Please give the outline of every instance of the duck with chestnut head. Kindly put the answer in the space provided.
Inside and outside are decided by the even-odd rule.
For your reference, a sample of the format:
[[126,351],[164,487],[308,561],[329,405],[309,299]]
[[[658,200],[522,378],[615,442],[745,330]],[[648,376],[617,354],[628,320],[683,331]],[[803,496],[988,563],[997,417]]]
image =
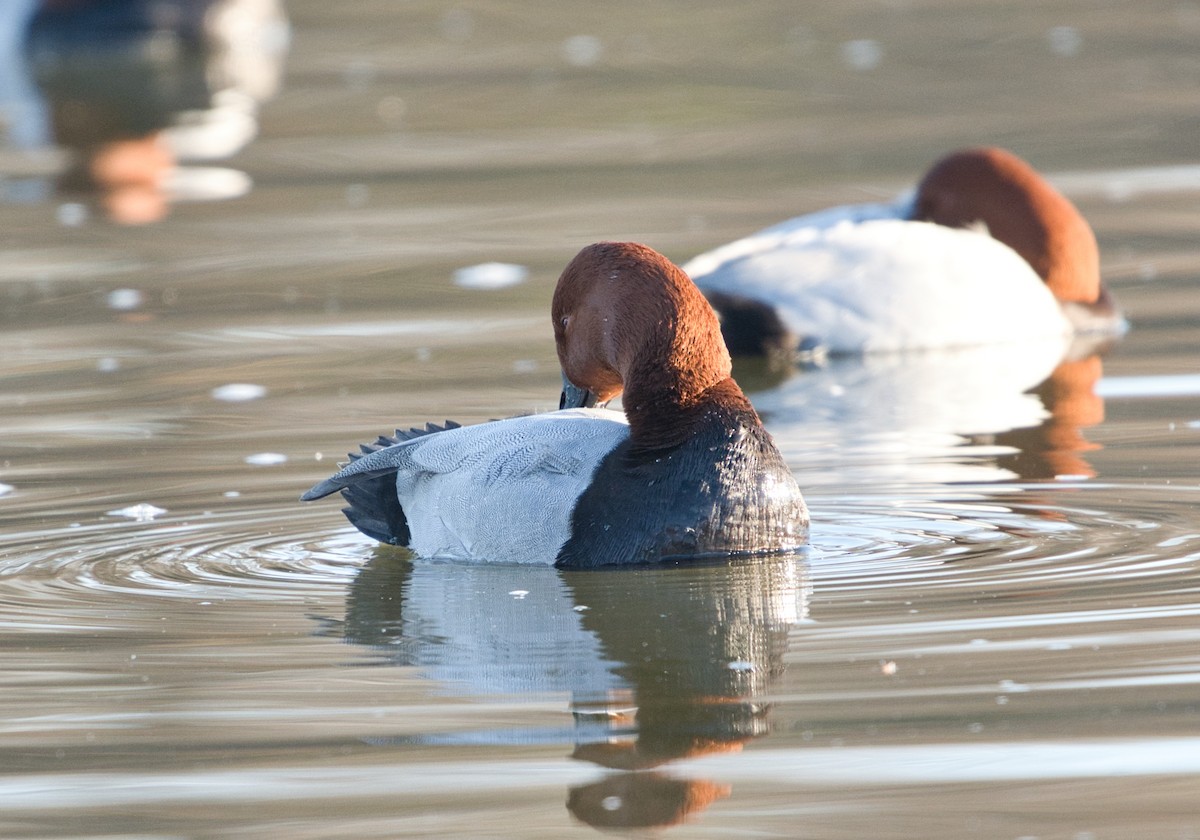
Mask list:
[[[731,364],[715,313],[685,273],[653,249],[635,243],[599,243],[584,248],[562,271],[552,301],[552,320],[565,386],[559,411],[464,427],[432,428],[382,439],[302,497],[310,501],[340,490],[349,504],[345,514],[361,531],[383,542],[404,546],[422,556],[480,562],[547,563],[567,568],[690,561],[791,552],[801,547],[807,538],[808,513],[794,478],[743,392],[731,378]],[[624,413],[592,407],[621,395]]]
[[683,266],[721,315],[726,340],[737,355],[794,356],[798,348],[817,346],[837,355],[938,349],[1028,341],[1067,342],[1084,335],[1109,340],[1123,333],[1127,325],[1101,281],[1095,235],[1077,208],[1024,160],[1001,148],[983,147],[956,151],[935,162],[912,193],[891,204],[866,204],[837,207],[788,220],[693,258]]

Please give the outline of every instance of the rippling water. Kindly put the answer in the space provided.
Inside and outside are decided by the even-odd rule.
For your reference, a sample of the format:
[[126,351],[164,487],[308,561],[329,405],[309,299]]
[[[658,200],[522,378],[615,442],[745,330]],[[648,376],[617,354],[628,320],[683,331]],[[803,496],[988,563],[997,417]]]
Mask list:
[[[291,30],[260,20],[253,60],[206,73],[242,86],[174,125],[172,188],[155,224],[119,225],[118,191],[64,177],[89,151],[55,129],[87,100],[67,105],[10,50],[0,54],[0,220],[0,439],[0,835],[16,837],[562,837],[651,830],[673,836],[1183,838],[1199,835],[1200,721],[1200,382],[1197,378],[1200,183],[1191,100],[1200,78],[1195,5],[963,3],[553,6],[293,2],[286,7]],[[944,149],[974,141],[1007,144],[1049,172],[1096,226],[1105,274],[1133,327],[1114,348],[1074,348],[1066,361],[1036,346],[835,363],[783,372],[740,361],[736,371],[792,466],[813,510],[812,543],[802,555],[733,565],[589,573],[422,562],[358,536],[331,505],[295,501],[360,439],[427,420],[473,421],[554,407],[559,379],[545,314],[556,273],[582,243],[604,238],[639,238],[679,260],[802,210],[895,194]],[[258,133],[216,160],[195,145],[247,126]]]

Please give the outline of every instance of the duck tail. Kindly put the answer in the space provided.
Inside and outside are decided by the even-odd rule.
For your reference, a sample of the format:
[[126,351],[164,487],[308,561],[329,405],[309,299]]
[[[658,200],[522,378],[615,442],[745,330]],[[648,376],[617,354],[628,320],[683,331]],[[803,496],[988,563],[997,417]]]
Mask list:
[[[303,500],[311,500],[339,490],[348,507],[342,509],[346,517],[358,530],[377,541],[398,546],[407,546],[412,538],[407,519],[396,493],[395,467],[384,471],[342,472],[315,487],[303,496]],[[429,423],[422,429],[396,430],[394,436],[381,436],[371,444],[360,444],[360,453],[349,453],[350,462],[355,462],[367,455],[400,443],[460,426],[452,421],[447,421],[444,426]]]
[[380,542],[392,545],[407,546],[411,539],[407,518],[397,497],[395,478],[393,472],[361,480],[342,488],[341,494],[347,505],[343,510],[344,515],[359,531]]

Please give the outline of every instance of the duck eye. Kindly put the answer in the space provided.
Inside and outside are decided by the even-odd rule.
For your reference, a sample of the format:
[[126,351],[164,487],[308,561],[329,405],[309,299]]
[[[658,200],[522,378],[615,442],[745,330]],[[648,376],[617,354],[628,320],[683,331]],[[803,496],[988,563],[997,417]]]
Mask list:
[[570,316],[563,316],[560,321],[560,324],[563,330],[566,330],[569,325],[570,321]]

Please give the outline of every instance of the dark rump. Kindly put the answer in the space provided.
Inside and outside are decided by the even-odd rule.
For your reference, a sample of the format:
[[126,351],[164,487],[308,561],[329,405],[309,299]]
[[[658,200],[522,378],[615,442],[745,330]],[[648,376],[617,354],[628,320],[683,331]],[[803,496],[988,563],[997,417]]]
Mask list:
[[781,320],[775,308],[751,298],[714,291],[706,291],[705,296],[718,315],[723,338],[730,355],[736,357],[761,356],[777,359],[793,356],[796,349],[796,338]]
[[[406,548],[412,539],[406,516],[397,496],[395,470],[384,472],[365,473],[327,480],[306,493],[301,499],[312,500],[339,489],[348,506],[342,510],[348,520],[361,532],[380,542]],[[394,437],[380,436],[374,443],[360,445],[360,453],[348,453],[352,463],[368,454],[408,440],[459,427],[457,423],[446,421],[444,427],[429,423],[422,429],[396,430]]]

